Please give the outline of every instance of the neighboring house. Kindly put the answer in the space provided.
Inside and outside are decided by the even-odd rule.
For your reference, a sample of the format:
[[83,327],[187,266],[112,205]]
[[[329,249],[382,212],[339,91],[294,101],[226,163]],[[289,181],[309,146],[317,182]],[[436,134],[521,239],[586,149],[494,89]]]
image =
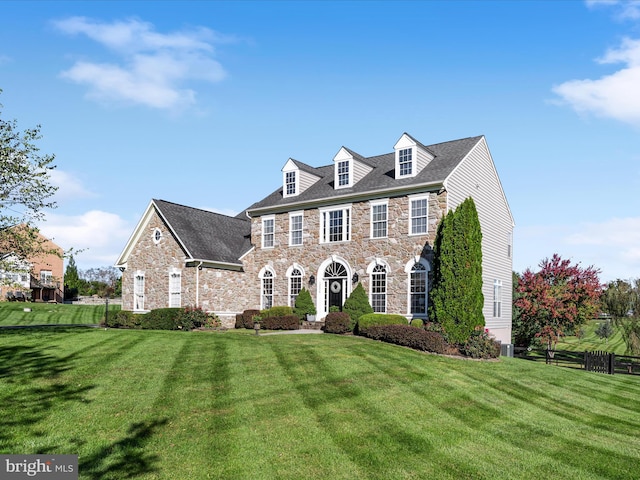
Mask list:
[[479,136],[426,146],[405,133],[396,143],[392,153],[366,158],[343,146],[329,165],[316,168],[290,158],[282,169],[282,186],[235,218],[158,200],[152,200],[116,263],[123,272],[123,309],[145,311],[159,307],[197,305],[230,321],[235,314],[249,308],[266,308],[273,305],[293,305],[302,286],[310,290],[318,311],[317,319],[322,319],[333,305],[340,308],[358,282],[362,283],[376,312],[400,313],[410,318],[427,318],[434,241],[438,224],[443,215],[469,197],[475,200],[483,235],[483,269],[486,329],[503,343],[511,343],[511,299],[513,219],[485,139]]
[[5,301],[8,292],[27,297],[34,301],[55,302],[63,302],[64,295],[63,268],[63,249],[50,240],[38,233],[42,249],[48,252],[57,252],[57,254],[51,253],[36,255],[31,258],[23,259],[12,253],[5,254],[0,265],[0,298]]

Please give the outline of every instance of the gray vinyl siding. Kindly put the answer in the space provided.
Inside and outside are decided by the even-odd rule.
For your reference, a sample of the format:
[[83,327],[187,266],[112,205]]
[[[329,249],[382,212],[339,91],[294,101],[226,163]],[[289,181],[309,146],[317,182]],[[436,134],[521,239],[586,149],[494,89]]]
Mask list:
[[297,172],[299,176],[299,193],[303,192],[312,185],[319,180],[319,177],[313,175],[307,172],[299,170]]
[[433,157],[422,149],[420,147],[416,146],[415,150],[417,151],[416,156],[416,173],[422,171],[433,158]]
[[[445,182],[448,195],[448,209],[454,209],[468,197],[473,197],[477,209],[482,231],[484,312],[486,327],[491,329],[503,343],[511,343],[512,299],[512,267],[513,247],[510,256],[508,246],[513,230],[513,219],[484,136],[449,176]],[[494,280],[500,280],[502,284],[502,315],[498,318],[493,318]]]
[[355,184],[368,174],[372,169],[371,167],[358,161],[354,159],[352,162],[353,170],[354,168],[353,175],[353,183]]

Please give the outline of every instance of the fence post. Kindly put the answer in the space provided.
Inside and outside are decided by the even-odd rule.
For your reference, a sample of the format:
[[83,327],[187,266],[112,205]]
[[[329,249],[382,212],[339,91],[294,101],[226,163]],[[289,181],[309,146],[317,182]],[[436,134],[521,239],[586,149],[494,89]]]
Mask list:
[[610,355],[609,353],[609,369],[608,367],[609,372],[608,373],[612,375],[614,374],[615,368],[615,353],[611,353]]
[[588,353],[585,349],[584,356],[584,367],[586,371],[589,371],[589,358],[590,358]]

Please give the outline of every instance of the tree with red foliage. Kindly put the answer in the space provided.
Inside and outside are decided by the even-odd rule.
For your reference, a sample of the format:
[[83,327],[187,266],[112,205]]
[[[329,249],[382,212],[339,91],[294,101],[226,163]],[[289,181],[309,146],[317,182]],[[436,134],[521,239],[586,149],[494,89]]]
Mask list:
[[577,264],[572,266],[570,260],[563,260],[557,253],[550,259],[544,259],[539,265],[540,271],[534,273],[529,268],[520,276],[517,288],[518,296],[515,303],[520,315],[520,327],[525,333],[514,331],[514,339],[520,334],[517,344],[529,343],[536,337],[544,341],[549,349],[554,348],[559,338],[567,332],[571,332],[594,316],[598,310],[600,297],[603,287],[598,278],[600,271],[592,266],[583,269]]

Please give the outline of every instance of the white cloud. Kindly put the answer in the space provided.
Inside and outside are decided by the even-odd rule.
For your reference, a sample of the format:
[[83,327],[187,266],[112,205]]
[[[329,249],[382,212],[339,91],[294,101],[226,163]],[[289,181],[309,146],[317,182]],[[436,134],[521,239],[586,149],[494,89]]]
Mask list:
[[79,268],[84,269],[105,266],[112,266],[124,247],[134,227],[116,214],[98,210],[91,210],[81,215],[71,216],[49,214],[45,223],[40,226],[40,231],[66,251],[72,249],[79,252],[74,257]]
[[214,43],[232,42],[234,38],[224,36],[206,28],[196,28],[189,30],[164,34],[155,32],[152,24],[134,19],[107,23],[91,20],[84,17],[73,17],[53,23],[55,27],[69,35],[85,35],[113,52],[118,59],[117,63],[109,63],[79,60],[69,69],[61,73],[62,77],[89,87],[88,97],[101,102],[120,102],[143,105],[160,109],[181,109],[195,104],[196,92],[187,85],[193,81],[218,82],[225,78],[226,73],[220,63],[214,59]]
[[586,0],[586,3],[589,8],[606,7],[613,7],[616,17],[621,20],[635,20],[640,19],[640,0]]
[[596,61],[605,64],[614,64],[621,63],[627,66],[612,74],[593,80],[588,79],[568,81],[553,87],[553,91],[578,112],[591,113],[605,117],[613,118],[636,126],[640,126],[640,74],[640,40],[625,38],[619,48],[610,50],[601,58]]
[[574,262],[578,262],[583,266],[592,265],[601,270],[600,279],[605,282],[616,279],[640,278],[640,217],[630,217],[626,218],[613,218],[598,222],[578,224],[565,224],[558,226],[532,226],[515,229],[514,269],[521,272],[528,267],[536,271],[539,262],[545,258],[549,258],[555,253]]
[[63,202],[72,199],[94,197],[95,194],[86,189],[80,180],[74,174],[57,169],[55,169],[50,171],[49,175],[51,184],[58,187],[54,197],[57,202]]

